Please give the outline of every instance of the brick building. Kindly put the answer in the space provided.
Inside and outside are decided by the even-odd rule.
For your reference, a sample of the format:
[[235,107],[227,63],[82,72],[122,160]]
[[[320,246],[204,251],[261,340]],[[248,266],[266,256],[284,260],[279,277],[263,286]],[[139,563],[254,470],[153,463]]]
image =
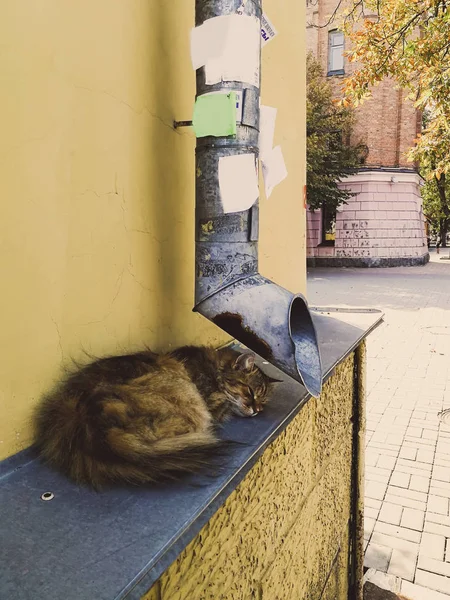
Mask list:
[[[356,193],[345,205],[339,207],[336,214],[328,214],[324,209],[307,212],[307,247],[308,263],[312,266],[388,266],[424,264],[429,259],[420,191],[421,179],[415,167],[405,157],[420,129],[421,115],[407,98],[404,91],[397,88],[391,79],[386,79],[373,90],[373,97],[357,109],[353,135],[354,141],[363,143],[367,149],[365,160],[358,172],[347,178],[342,186]],[[337,4],[337,0],[307,0],[307,47],[321,63],[323,70],[330,82],[335,96],[340,97],[343,80],[355,70],[355,65],[349,62],[344,55],[350,41],[337,29],[336,20],[326,25]]]

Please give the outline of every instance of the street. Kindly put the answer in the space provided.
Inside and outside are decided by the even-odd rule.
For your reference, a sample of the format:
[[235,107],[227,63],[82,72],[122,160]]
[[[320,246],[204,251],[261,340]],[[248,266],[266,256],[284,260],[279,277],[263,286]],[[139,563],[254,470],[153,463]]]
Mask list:
[[405,267],[378,269],[309,269],[308,274],[308,300],[311,306],[318,305],[381,308],[385,314],[385,322],[368,338],[366,468],[365,493],[365,566],[377,571],[377,576],[413,600],[443,600],[450,597],[450,416],[447,425],[437,416],[441,411],[450,408],[450,260],[439,260],[449,255],[449,249],[441,249],[439,256],[432,250],[430,264],[420,267]]

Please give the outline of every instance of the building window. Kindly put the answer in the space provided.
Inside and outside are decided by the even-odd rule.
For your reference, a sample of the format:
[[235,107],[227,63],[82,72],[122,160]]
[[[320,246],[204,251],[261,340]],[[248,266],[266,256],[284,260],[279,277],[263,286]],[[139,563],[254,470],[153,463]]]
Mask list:
[[336,216],[336,210],[331,210],[325,205],[323,205],[321,210],[322,214],[322,234],[321,245],[334,246],[335,242]]
[[337,30],[329,31],[328,38],[328,75],[344,74],[344,57],[343,53],[344,49],[344,34]]

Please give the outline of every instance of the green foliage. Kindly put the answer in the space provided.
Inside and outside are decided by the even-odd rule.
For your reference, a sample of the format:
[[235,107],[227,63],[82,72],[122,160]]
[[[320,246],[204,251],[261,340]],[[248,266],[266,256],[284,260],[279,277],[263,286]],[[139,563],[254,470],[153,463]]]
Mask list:
[[[447,233],[450,228],[450,184],[445,173],[440,174],[438,177],[435,171],[435,159],[432,153],[427,154],[429,161],[422,161],[421,170],[421,174],[425,179],[425,183],[422,189],[423,207],[424,212],[431,226],[432,231],[440,236],[443,246],[446,247],[446,239]],[[431,110],[425,110],[422,116],[422,123],[426,130],[433,117]]]
[[426,127],[416,141],[416,145],[410,152],[411,160],[419,161],[430,179],[440,178],[441,174],[450,172],[450,9],[447,0],[352,0],[350,7],[345,14],[342,26],[352,42],[352,48],[348,55],[350,60],[357,62],[357,68],[345,84],[346,101],[355,105],[371,95],[372,87],[388,76],[394,78],[401,87],[409,90],[411,98],[419,110],[430,109],[429,119]]
[[352,194],[348,191],[339,189],[338,183],[360,165],[361,146],[351,146],[348,142],[350,138],[354,118],[351,109],[337,105],[333,100],[331,87],[324,77],[322,68],[310,52],[307,57],[307,199],[309,206],[314,210],[326,204],[332,212],[336,207],[346,202]]
[[447,182],[445,174],[442,174],[438,180],[435,176],[431,179],[427,179],[422,189],[423,206],[423,210],[430,223],[434,233],[439,234],[443,246],[446,246],[446,235],[450,228],[450,183]]

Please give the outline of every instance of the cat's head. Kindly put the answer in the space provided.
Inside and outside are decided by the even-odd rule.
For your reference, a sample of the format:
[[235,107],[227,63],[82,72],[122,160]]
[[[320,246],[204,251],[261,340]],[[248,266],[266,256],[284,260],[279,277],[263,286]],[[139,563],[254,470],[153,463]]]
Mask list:
[[250,417],[255,416],[262,411],[268,400],[274,384],[280,381],[267,376],[255,363],[255,358],[253,354],[246,352],[241,354],[233,350],[226,348],[219,351],[224,390],[230,401],[233,412],[240,416]]

